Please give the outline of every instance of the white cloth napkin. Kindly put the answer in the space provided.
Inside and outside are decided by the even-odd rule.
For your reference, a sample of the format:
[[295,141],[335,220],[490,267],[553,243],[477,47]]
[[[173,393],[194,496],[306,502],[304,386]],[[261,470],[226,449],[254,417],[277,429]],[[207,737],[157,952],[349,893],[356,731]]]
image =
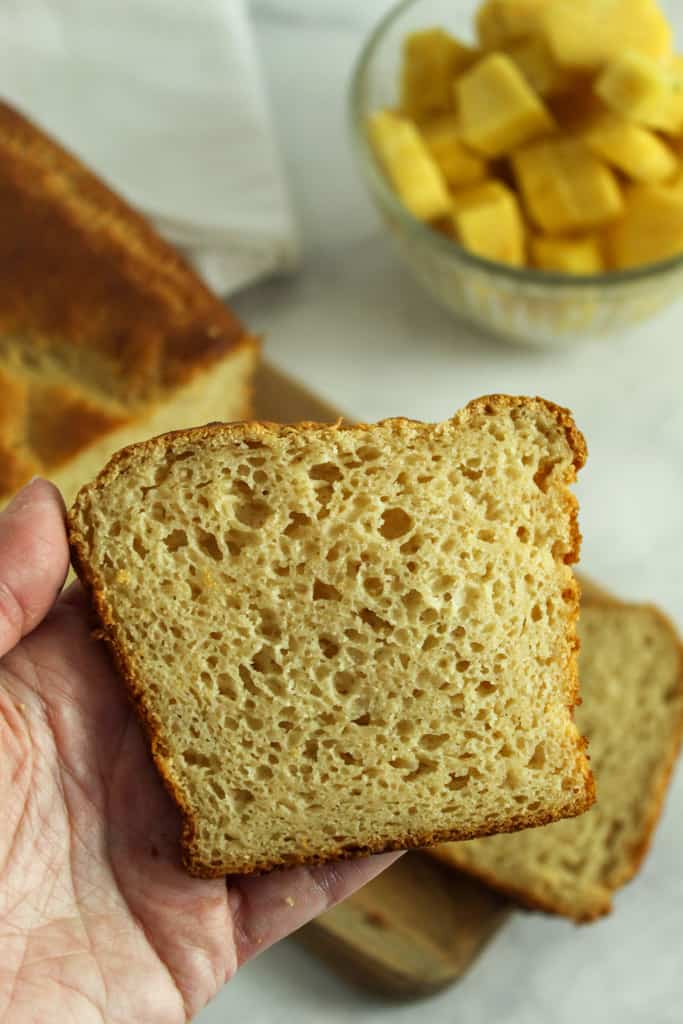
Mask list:
[[181,247],[212,287],[225,295],[273,271],[291,269],[297,263],[297,238],[247,16],[243,0],[2,0],[0,7],[0,94],[41,124],[154,221],[168,239]]

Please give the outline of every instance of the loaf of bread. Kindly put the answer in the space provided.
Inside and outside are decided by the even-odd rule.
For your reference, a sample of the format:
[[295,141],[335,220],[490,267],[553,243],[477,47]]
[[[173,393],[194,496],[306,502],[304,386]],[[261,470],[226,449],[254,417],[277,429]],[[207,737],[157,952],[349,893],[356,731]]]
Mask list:
[[118,453],[93,483],[82,489],[68,518],[74,565],[92,596],[101,626],[147,729],[155,762],[184,814],[185,864],[198,876],[253,872],[520,828],[583,812],[593,801],[593,781],[572,712],[578,697],[575,659],[578,592],[570,565],[578,554],[577,503],[569,488],[585,458],[585,444],[568,413],[541,400],[496,396],[475,401],[451,420],[435,426],[395,419],[371,426],[241,424],[212,426],[166,435]]
[[0,506],[35,473],[51,477],[71,501],[78,487],[95,473],[112,453],[127,443],[168,430],[217,419],[236,419],[248,414],[249,381],[257,350],[237,320],[147,223],[74,158],[9,106],[0,104]]
[[683,649],[673,627],[656,608],[622,604],[585,586],[579,630],[581,642],[580,675],[583,702],[577,713],[577,723],[589,738],[589,750],[597,784],[598,801],[588,814],[570,822],[561,822],[515,835],[444,845],[433,852],[445,862],[472,873],[534,907],[582,921],[589,921],[611,911],[613,893],[635,875],[651,842],[683,731]]

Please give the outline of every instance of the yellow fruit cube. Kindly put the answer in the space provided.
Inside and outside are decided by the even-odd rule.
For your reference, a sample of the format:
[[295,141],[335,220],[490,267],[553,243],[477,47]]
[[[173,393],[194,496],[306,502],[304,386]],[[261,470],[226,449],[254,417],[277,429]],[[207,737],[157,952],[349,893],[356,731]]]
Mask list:
[[473,149],[489,157],[497,157],[508,153],[517,147],[553,130],[556,123],[543,103],[536,95],[512,60],[504,54],[493,54],[483,59],[456,81],[455,91],[463,141]]
[[571,238],[561,238],[542,236],[534,236],[531,241],[530,245],[533,264],[539,269],[576,275],[588,275],[601,273],[604,269],[604,263],[600,240],[594,236]]
[[511,42],[532,35],[537,29],[540,10],[548,0],[487,0],[480,7],[476,17],[476,22],[478,37],[483,48],[487,50],[496,50],[504,48]]
[[680,59],[664,64],[631,50],[625,52],[608,64],[596,81],[595,88],[596,94],[612,109],[629,119],[649,127],[676,134],[683,129],[683,70]]
[[611,265],[616,269],[628,269],[668,259],[683,254],[683,191],[679,188],[657,185],[635,185],[626,190],[624,214],[607,232],[607,249]]
[[512,158],[513,169],[529,216],[544,231],[553,234],[587,231],[605,224],[618,217],[623,208],[622,194],[614,173],[594,155],[582,140],[573,138],[562,138],[542,141],[519,151]]
[[457,238],[466,249],[490,260],[521,267],[525,261],[525,236],[524,223],[516,196],[507,186],[496,180],[489,180],[467,190],[456,193],[454,197],[452,219]]
[[548,44],[555,60],[562,66],[590,71],[598,71],[604,64],[620,55],[624,50],[633,49],[656,60],[668,59],[671,55],[672,32],[666,18],[654,0],[548,0],[539,16],[539,31]]
[[570,90],[574,84],[576,76],[566,69],[561,67],[554,59],[546,42],[538,36],[532,36],[509,44],[505,50],[535,92],[542,97],[553,96]]
[[616,114],[606,112],[594,120],[582,134],[589,148],[597,155],[635,181],[654,184],[671,180],[680,166],[673,150],[651,131]]
[[415,124],[388,111],[380,111],[370,116],[368,127],[370,140],[378,159],[384,168],[399,197],[410,212],[420,220],[431,220],[445,215],[451,210],[451,199],[446,183],[440,170],[430,153]]
[[452,188],[465,187],[479,182],[486,176],[487,164],[484,159],[467,148],[461,141],[458,118],[454,115],[445,115],[420,126],[422,135],[432,156],[438,165],[445,179]]
[[414,33],[406,37],[403,46],[403,62],[401,76],[401,110],[408,116],[418,121],[436,114],[447,112],[453,108],[453,81],[463,71],[474,63],[478,57],[477,52],[459,41],[440,28],[436,28]]

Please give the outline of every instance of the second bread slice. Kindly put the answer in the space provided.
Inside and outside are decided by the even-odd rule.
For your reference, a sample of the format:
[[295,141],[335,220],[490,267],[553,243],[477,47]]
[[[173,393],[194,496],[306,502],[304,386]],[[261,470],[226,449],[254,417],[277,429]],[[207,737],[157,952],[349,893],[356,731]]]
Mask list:
[[579,813],[593,802],[593,783],[572,711],[578,697],[575,666],[577,589],[570,567],[578,552],[576,501],[568,489],[585,457],[585,445],[567,412],[540,400],[499,397],[477,400],[445,424],[429,425],[400,420],[359,427],[251,424],[217,425],[166,435],[118,453],[94,483],[82,490],[69,518],[75,565],[92,594],[108,642],[146,725],[157,766],[184,814],[185,863],[196,875],[247,872],[516,829]]
[[581,638],[580,671],[583,702],[576,719],[589,740],[599,797],[596,806],[578,820],[560,822],[514,836],[498,836],[439,847],[433,853],[446,863],[471,873],[533,907],[583,922],[593,920],[611,911],[613,894],[638,872],[653,837],[683,733],[683,647],[672,624],[654,607],[625,604],[597,592],[592,584],[585,585],[579,633]]

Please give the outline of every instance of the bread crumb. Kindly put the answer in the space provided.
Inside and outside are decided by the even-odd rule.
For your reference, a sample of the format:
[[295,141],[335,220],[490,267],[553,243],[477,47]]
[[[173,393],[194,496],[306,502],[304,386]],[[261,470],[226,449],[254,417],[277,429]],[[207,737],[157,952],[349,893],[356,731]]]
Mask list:
[[294,907],[295,903],[294,899],[290,896],[286,896],[285,899],[285,903],[290,907]]

